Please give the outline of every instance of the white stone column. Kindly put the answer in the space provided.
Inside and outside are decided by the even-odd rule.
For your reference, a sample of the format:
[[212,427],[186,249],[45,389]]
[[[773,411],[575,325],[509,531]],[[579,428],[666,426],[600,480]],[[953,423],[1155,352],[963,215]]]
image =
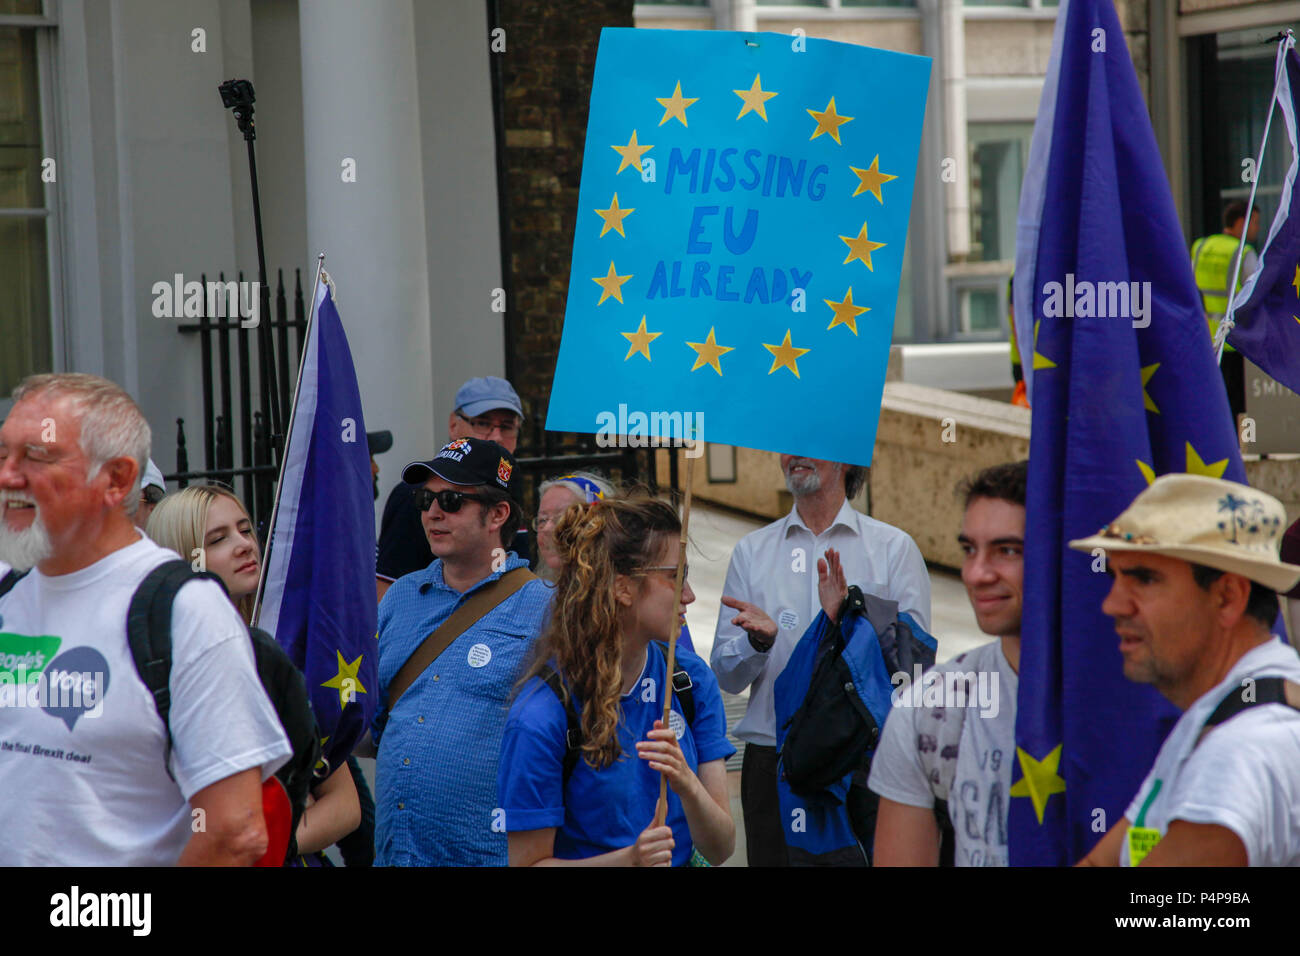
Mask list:
[[[308,249],[305,258],[314,266],[316,253],[324,251],[357,370],[367,429],[390,429],[394,436],[393,450],[380,458],[380,506],[407,461],[431,455],[446,423],[432,421],[430,309],[418,89],[412,0],[358,3],[353,0],[299,0]],[[355,182],[351,180],[348,160],[355,161]],[[441,342],[438,348],[455,349],[455,342]]]
[[970,252],[969,152],[967,142],[964,12],[962,0],[941,0],[939,7],[942,53],[943,102],[945,125],[945,146],[948,156],[956,160],[957,178],[945,191],[949,262],[965,261]]

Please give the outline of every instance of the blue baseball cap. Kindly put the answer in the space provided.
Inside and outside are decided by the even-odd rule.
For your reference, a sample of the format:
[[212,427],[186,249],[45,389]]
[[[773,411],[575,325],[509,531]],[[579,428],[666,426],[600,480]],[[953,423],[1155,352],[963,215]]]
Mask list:
[[467,417],[473,417],[497,409],[508,409],[523,418],[524,416],[520,400],[515,390],[508,381],[502,378],[491,376],[473,378],[464,383],[456,394],[454,407]]

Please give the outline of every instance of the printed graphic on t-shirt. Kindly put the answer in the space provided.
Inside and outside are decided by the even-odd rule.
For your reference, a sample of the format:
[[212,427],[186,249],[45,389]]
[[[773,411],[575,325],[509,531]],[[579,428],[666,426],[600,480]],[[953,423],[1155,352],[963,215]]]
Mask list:
[[[31,636],[12,633],[0,633],[0,708],[25,708],[38,709],[62,721],[69,731],[73,731],[81,717],[100,717],[109,684],[109,666],[103,655],[93,647],[77,646],[55,655],[63,639],[52,635]],[[0,741],[0,749],[26,753],[32,750],[19,746],[23,741]]]
[[954,824],[963,838],[957,841],[956,850],[958,857],[954,862],[960,866],[1007,866],[1006,797],[1003,783],[1005,755],[1001,747],[991,745],[979,734],[967,733],[959,759],[956,792],[953,796],[951,807]]

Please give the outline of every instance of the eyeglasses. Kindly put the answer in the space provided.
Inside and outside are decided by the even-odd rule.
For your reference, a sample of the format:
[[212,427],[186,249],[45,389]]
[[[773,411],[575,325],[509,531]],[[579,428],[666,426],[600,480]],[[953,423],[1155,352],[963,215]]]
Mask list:
[[[665,566],[661,566],[645,567],[636,569],[636,573],[663,571],[670,572],[675,576],[677,569],[677,565],[669,565]],[[689,562],[683,566],[683,582],[689,577]]]
[[468,424],[476,437],[487,438],[495,431],[499,431],[503,437],[509,438],[518,434],[520,430],[519,426],[516,422],[505,423],[483,418],[469,418],[457,410],[456,415]]
[[444,490],[435,492],[425,488],[417,488],[414,493],[414,500],[418,511],[422,513],[428,511],[432,504],[436,500],[441,510],[446,513],[456,513],[461,509],[463,502],[467,500],[481,502],[488,501],[485,497],[458,491]]
[[539,531],[551,526],[556,525],[564,512],[557,514],[536,516],[531,523],[531,526],[534,531]]

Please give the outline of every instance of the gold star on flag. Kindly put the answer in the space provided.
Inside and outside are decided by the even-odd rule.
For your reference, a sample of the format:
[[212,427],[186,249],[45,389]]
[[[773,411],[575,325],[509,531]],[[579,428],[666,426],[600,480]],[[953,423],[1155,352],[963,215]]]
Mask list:
[[1292,285],[1296,288],[1297,296],[1300,297],[1300,265],[1297,265],[1294,279]]
[[884,247],[886,243],[872,242],[867,237],[867,224],[864,222],[858,236],[853,238],[842,235],[838,237],[849,247],[849,254],[842,264],[848,264],[856,259],[862,261],[870,271],[874,271],[871,257],[871,253],[875,250]]
[[854,335],[858,334],[856,323],[856,317],[868,311],[871,307],[862,307],[855,304],[852,297],[852,289],[850,285],[843,301],[838,302],[828,299],[823,300],[833,311],[834,317],[827,329],[832,329],[838,325],[844,325],[850,329]]
[[768,349],[774,357],[773,365],[769,370],[769,375],[775,372],[778,368],[785,367],[794,373],[797,379],[801,376],[797,367],[797,359],[811,350],[810,349],[793,347],[791,343],[791,333],[788,328],[783,341],[780,345],[772,345],[764,343],[764,348]]
[[1154,468],[1143,461],[1137,458],[1136,463],[1140,470],[1148,486],[1152,484],[1155,479]]
[[1058,745],[1041,761],[1036,760],[1020,747],[1016,748],[1023,776],[1011,786],[1009,793],[1011,797],[1030,797],[1040,826],[1043,822],[1046,805],[1050,796],[1057,793],[1065,793],[1066,783],[1058,773],[1058,769],[1063,745]]
[[671,97],[665,98],[656,98],[657,102],[665,108],[665,113],[658,125],[662,126],[672,118],[678,119],[684,127],[688,125],[685,113],[686,108],[698,101],[698,98],[683,98],[681,92],[681,84],[679,80]]
[[639,145],[637,139],[637,134],[634,129],[626,146],[613,145],[610,147],[620,154],[622,160],[615,175],[619,174],[627,168],[631,167],[640,172],[642,154],[654,148],[653,145]]
[[338,689],[340,698],[340,708],[345,707],[348,702],[355,699],[357,694],[368,693],[357,677],[363,658],[362,654],[350,663],[346,662],[342,654],[336,650],[338,669],[338,673],[320,686]]
[[626,237],[623,225],[624,218],[636,210],[632,208],[620,208],[618,201],[617,193],[614,193],[610,208],[593,210],[603,219],[604,223],[600,233],[600,238],[612,229],[618,232],[620,236]]
[[704,343],[686,342],[686,344],[697,352],[697,358],[690,371],[695,371],[706,365],[711,366],[719,375],[723,374],[718,360],[720,356],[735,349],[732,347],[721,346],[716,343],[715,331],[712,326]]
[[630,279],[633,275],[620,276],[616,274],[615,266],[612,259],[606,276],[593,277],[592,281],[602,288],[602,293],[597,305],[603,304],[612,295],[621,305],[623,302],[621,289],[623,284]]
[[867,169],[861,169],[850,166],[851,171],[857,175],[860,181],[853,195],[855,197],[868,190],[883,204],[883,200],[880,188],[882,184],[899,177],[882,173],[878,170],[878,154]]
[[806,110],[817,122],[817,127],[809,140],[815,139],[823,133],[829,134],[837,144],[842,145],[839,134],[839,127],[844,124],[853,120],[853,117],[843,116],[836,112],[835,100],[832,96],[826,110],[820,112],[810,109]]
[[623,332],[619,333],[628,340],[631,345],[625,357],[625,361],[631,358],[633,354],[641,353],[650,361],[649,344],[664,333],[649,333],[646,328],[646,316],[642,315],[638,330],[632,333]]
[[1190,474],[1203,475],[1213,478],[1222,478],[1228,464],[1229,458],[1206,464],[1189,441],[1186,445],[1186,472]]
[[1038,353],[1036,346],[1041,320],[1034,322],[1034,348],[1032,369],[1036,370],[1047,369],[1056,367],[1056,363]]
[[761,117],[765,123],[768,119],[765,106],[767,100],[778,95],[777,92],[763,91],[760,86],[760,74],[756,74],[754,81],[749,90],[737,89],[732,91],[741,98],[744,105],[736,118],[738,120],[751,111]]
[[1159,410],[1151,397],[1147,391],[1147,385],[1158,368],[1160,363],[1156,363],[1142,368],[1142,383],[1145,408],[1150,411],[1159,414]]

